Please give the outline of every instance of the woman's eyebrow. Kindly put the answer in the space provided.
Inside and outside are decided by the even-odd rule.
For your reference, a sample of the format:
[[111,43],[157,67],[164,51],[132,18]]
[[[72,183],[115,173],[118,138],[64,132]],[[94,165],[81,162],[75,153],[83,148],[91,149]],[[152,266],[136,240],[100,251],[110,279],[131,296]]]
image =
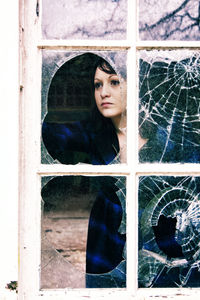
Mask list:
[[116,74],[110,74],[109,78],[110,78],[114,76],[118,77],[118,75]]
[[[114,76],[115,78],[115,75],[118,79],[118,75],[116,74],[110,74],[108,78],[110,79],[110,78]],[[94,81],[96,80],[101,81],[103,79],[100,79],[96,77],[95,76]]]

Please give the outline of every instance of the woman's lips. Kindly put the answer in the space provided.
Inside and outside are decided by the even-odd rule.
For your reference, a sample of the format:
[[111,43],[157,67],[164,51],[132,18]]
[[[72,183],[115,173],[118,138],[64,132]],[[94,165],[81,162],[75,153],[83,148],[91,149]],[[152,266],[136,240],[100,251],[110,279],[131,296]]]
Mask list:
[[112,103],[108,102],[104,102],[100,105],[103,107],[108,107],[112,105]]

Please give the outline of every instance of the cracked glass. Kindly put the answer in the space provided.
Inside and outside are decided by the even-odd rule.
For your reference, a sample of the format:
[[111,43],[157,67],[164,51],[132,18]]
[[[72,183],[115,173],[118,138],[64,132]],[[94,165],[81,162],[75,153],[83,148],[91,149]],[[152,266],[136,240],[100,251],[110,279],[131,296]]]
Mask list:
[[105,40],[108,39],[112,40],[115,39],[117,40],[126,39],[127,15],[127,0],[72,0],[74,1],[66,0],[42,0],[42,35],[44,39],[101,39]]
[[139,161],[143,163],[146,162],[172,163],[200,163],[200,124],[199,120],[200,106],[200,60],[199,51],[186,50],[180,50],[162,51],[158,50],[148,51],[139,51],[139,138],[140,142]]
[[100,287],[109,288],[126,287],[126,249],[125,245],[126,227],[126,212],[125,208],[126,182],[126,177],[94,176],[48,176],[42,178],[42,225],[41,256],[41,289],[68,288]]
[[138,269],[138,287],[200,287],[200,200],[199,196],[200,192],[200,177],[190,176],[141,176],[139,179],[139,243]]
[[170,0],[139,0],[139,36],[141,40],[169,40],[192,41],[198,41],[200,38],[200,5],[199,0],[176,0],[178,1]]

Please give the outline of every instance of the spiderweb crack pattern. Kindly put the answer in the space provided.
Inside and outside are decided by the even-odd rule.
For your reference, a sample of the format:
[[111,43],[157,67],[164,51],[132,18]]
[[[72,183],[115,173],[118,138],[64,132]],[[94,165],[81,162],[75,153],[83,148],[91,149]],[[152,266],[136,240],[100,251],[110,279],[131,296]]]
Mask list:
[[190,176],[186,177],[160,176],[141,176],[139,182],[139,256],[138,279],[140,287],[173,287],[178,286],[195,287],[200,286],[200,188],[200,177],[194,177]]
[[[178,162],[191,162],[195,163],[200,161],[200,121],[200,75],[200,57],[198,52],[178,51],[140,51],[139,87],[140,109],[139,107],[140,119],[140,134],[149,140],[142,150],[140,157],[140,161]],[[157,148],[156,153],[152,149]]]

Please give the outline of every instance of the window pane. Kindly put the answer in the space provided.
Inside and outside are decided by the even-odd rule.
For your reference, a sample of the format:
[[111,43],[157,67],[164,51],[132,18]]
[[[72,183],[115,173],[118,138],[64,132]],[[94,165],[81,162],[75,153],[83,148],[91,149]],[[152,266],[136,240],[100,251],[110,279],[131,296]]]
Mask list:
[[42,163],[54,163],[59,162],[65,164],[75,164],[80,162],[98,165],[126,162],[126,51],[113,52],[109,51],[92,53],[43,51],[42,94],[42,120],[43,126]]
[[96,177],[76,176],[59,176],[57,177],[42,177],[42,184],[43,211],[42,222],[42,243],[41,284],[41,288],[60,288],[71,287],[75,288],[88,287],[126,287],[126,256],[125,249],[126,227],[125,197],[126,191],[126,181],[125,177],[118,177],[100,176]]
[[139,158],[140,162],[175,162],[200,163],[200,137],[199,133],[200,125],[199,119],[200,99],[200,71],[199,64],[200,60],[198,52],[186,50],[164,51],[155,51],[141,51],[140,56],[139,79],[140,83],[139,92],[140,102],[139,125],[139,130],[141,149],[140,147]]
[[74,1],[66,0],[43,0],[42,30],[43,38],[48,39],[112,39],[126,39],[127,8],[127,0],[72,0]]
[[185,40],[198,41],[200,37],[199,22],[199,0],[161,0],[163,1],[155,0],[139,0],[139,24],[140,40]]
[[139,178],[139,254],[138,281],[139,287],[200,287],[199,259],[200,247],[199,248],[200,236],[200,201],[199,197],[200,187],[200,177],[184,176],[143,176]]

